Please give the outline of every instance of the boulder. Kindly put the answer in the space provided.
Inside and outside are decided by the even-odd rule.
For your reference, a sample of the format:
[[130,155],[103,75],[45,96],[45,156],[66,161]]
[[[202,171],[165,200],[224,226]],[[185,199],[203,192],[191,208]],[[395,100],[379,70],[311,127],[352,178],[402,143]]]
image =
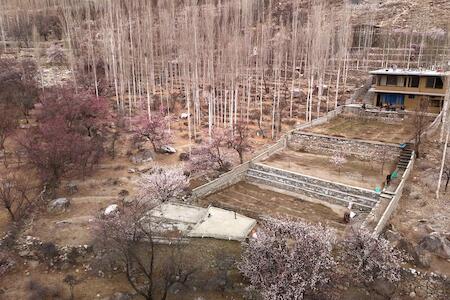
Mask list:
[[48,211],[51,212],[63,212],[67,210],[70,205],[70,199],[66,198],[59,198],[52,201],[48,204]]
[[110,205],[105,209],[104,214],[105,216],[109,216],[114,215],[118,213],[119,209],[117,204],[114,204]]
[[187,112],[183,112],[182,114],[181,112],[180,119],[188,119],[189,115]]
[[166,153],[173,154],[177,152],[178,151],[174,148],[168,145],[165,145],[160,148],[161,153]]
[[152,151],[147,149],[145,149],[138,152],[138,153],[130,157],[130,161],[135,164],[139,164],[149,162],[154,160],[154,155]]
[[432,232],[426,236],[419,242],[419,246],[420,248],[431,252],[432,253],[437,255],[445,259],[449,259],[450,257],[450,242],[443,236],[437,232]]

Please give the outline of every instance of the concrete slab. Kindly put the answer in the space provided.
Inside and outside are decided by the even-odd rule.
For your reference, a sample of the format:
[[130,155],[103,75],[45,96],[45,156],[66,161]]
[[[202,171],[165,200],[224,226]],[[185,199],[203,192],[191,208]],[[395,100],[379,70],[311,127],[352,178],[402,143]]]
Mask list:
[[173,203],[163,203],[150,211],[149,215],[150,217],[159,218],[163,219],[195,224],[199,222],[203,218],[207,211],[207,209],[199,207],[189,205]]
[[207,213],[203,219],[188,233],[188,236],[193,237],[209,237],[213,238],[240,241],[245,240],[252,230],[256,225],[256,220],[234,212],[210,206],[207,211]]

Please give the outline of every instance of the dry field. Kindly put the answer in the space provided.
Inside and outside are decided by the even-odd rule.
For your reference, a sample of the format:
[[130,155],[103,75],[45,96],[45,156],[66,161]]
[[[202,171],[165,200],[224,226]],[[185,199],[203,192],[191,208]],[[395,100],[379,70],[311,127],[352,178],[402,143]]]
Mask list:
[[393,124],[388,124],[384,122],[375,120],[370,120],[352,117],[339,116],[331,121],[322,125],[310,128],[305,131],[321,134],[356,139],[370,140],[391,143],[404,143],[414,138],[414,127],[410,120],[406,119],[399,123]]
[[290,171],[315,177],[326,180],[349,185],[374,190],[377,186],[381,188],[387,175],[397,168],[395,162],[386,162],[382,173],[380,164],[373,162],[366,162],[355,159],[347,158],[347,162],[343,165],[340,171],[330,162],[330,156],[318,154],[299,152],[287,149],[276,153],[262,162],[263,164]]
[[202,206],[212,205],[238,211],[252,217],[259,218],[267,216],[274,217],[287,217],[300,219],[312,223],[320,223],[329,225],[339,230],[344,230],[345,226],[343,223],[343,208],[329,205],[327,206],[318,202],[317,203],[301,200],[296,197],[283,194],[270,190],[269,187],[260,186],[244,182],[238,183],[198,201]]

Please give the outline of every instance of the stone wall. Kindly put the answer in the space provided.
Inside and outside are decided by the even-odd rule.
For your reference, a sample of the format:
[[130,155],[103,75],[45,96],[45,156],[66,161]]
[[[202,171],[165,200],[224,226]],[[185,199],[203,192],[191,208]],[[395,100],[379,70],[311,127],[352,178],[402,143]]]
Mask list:
[[258,183],[267,185],[304,195],[308,197],[317,199],[347,207],[350,202],[354,203],[354,207],[361,210],[370,210],[376,205],[379,199],[379,194],[373,191],[328,181],[317,178],[272,167],[260,164],[251,164],[247,174],[246,179],[250,182]]
[[303,132],[293,132],[288,140],[287,146],[293,150],[321,154],[332,155],[336,153],[343,153],[348,156],[363,160],[380,158],[380,156],[388,158],[397,159],[401,151],[399,145],[360,140],[349,139],[337,137],[316,134]]

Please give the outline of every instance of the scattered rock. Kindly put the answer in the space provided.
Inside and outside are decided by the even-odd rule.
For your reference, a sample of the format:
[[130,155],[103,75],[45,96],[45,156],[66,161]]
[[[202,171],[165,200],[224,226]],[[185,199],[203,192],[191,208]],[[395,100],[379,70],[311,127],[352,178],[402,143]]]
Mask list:
[[189,115],[187,112],[183,112],[185,113],[181,113],[180,118],[181,119],[188,119]]
[[119,292],[115,292],[117,293],[113,293],[115,294],[108,299],[110,300],[128,300],[132,299],[130,294],[126,293]]
[[163,153],[173,154],[177,152],[178,151],[174,148],[168,145],[165,145],[161,147],[160,150]]
[[71,182],[69,182],[66,186],[66,191],[69,195],[73,195],[78,192],[78,187],[75,183]]
[[189,153],[188,153],[182,152],[184,153],[180,153],[179,157],[180,161],[185,161],[189,160]]
[[118,205],[117,204],[114,204],[110,205],[105,209],[104,214],[106,216],[114,215],[118,213],[119,211]]
[[416,297],[416,293],[414,292],[412,292],[408,295],[412,298]]
[[423,238],[419,243],[419,247],[422,249],[430,251],[430,252],[439,256],[445,259],[449,259],[450,257],[450,243],[445,237],[441,235],[437,232],[433,232]]
[[395,293],[396,287],[393,283],[383,279],[378,279],[373,282],[373,289],[379,294],[387,298],[388,299]]
[[132,174],[137,172],[136,171],[136,170],[132,168],[130,168],[129,170],[128,168],[128,173]]
[[70,205],[70,199],[66,198],[59,198],[52,201],[48,204],[48,211],[51,212],[65,212],[68,208]]
[[398,241],[402,238],[400,233],[392,230],[386,230],[385,235],[386,238],[389,242],[394,243],[398,243]]
[[129,195],[129,191],[124,189],[123,189],[118,193],[119,197],[125,197]]
[[135,164],[140,164],[154,160],[154,155],[152,151],[147,149],[140,150],[137,154],[130,157],[130,161]]

